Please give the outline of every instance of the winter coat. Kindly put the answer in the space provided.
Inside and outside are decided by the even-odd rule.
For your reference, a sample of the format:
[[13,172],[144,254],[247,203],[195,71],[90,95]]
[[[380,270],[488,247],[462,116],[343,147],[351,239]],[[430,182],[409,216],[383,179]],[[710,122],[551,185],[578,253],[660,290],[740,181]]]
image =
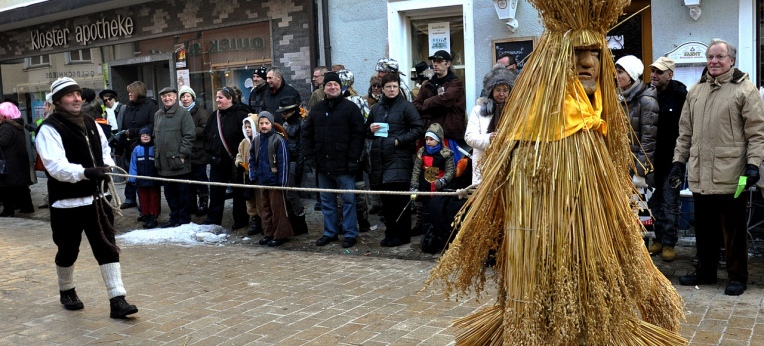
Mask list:
[[263,100],[264,104],[263,110],[270,112],[274,117],[275,122],[281,125],[283,124],[284,120],[280,113],[277,111],[280,106],[281,99],[290,96],[294,96],[296,105],[301,103],[301,98],[299,92],[282,80],[282,85],[279,89],[274,91],[269,85],[264,94]]
[[[225,110],[219,110],[211,114],[207,122],[205,129],[206,139],[205,146],[205,150],[210,156],[210,164],[217,165],[224,165],[233,166],[236,150],[238,145],[244,137],[241,130],[242,122],[248,115],[246,106],[239,104],[233,104]],[[218,130],[218,118],[220,118],[223,136],[228,147],[231,150],[230,157],[224,145]]]
[[195,128],[195,137],[190,158],[192,165],[206,165],[208,162],[208,158],[204,148],[206,139],[205,129],[209,116],[209,112],[205,109],[196,104],[189,111],[192,117]]
[[704,72],[699,82],[690,89],[683,107],[679,125],[679,135],[674,153],[674,162],[687,162],[688,181],[690,190],[695,193],[706,194],[733,194],[736,190],[739,177],[744,173],[746,163],[759,167],[764,157],[764,106],[757,89],[746,73],[734,68],[718,76],[713,77]]
[[0,187],[25,186],[31,184],[29,160],[22,118],[10,120],[0,120],[0,149],[2,152],[0,159],[6,160],[6,175],[0,175]]
[[289,169],[289,159],[287,146],[283,136],[272,129],[268,134],[256,133],[254,137],[250,151],[249,163],[250,167],[250,180],[257,185],[270,186],[286,186],[288,181]]
[[[258,130],[257,123],[257,117],[253,115],[242,120],[242,132],[244,137],[239,144],[234,164],[237,168],[237,172],[243,174],[235,179],[235,181],[249,183],[248,178],[249,174],[245,168],[249,165],[250,151],[252,142]],[[247,136],[245,125],[248,122],[252,130],[252,136]],[[243,179],[247,176],[247,180]]]
[[[370,153],[371,167],[369,175],[369,181],[372,186],[397,182],[410,182],[414,163],[413,157],[416,151],[416,143],[424,134],[422,121],[414,106],[400,94],[391,100],[383,95],[381,101],[374,105],[365,125],[366,137],[372,140]],[[374,123],[387,123],[389,127],[387,137],[376,136],[371,131],[370,126]],[[397,139],[398,145],[394,144]]]
[[[421,87],[419,93],[414,101],[414,105],[424,123],[424,128],[429,127],[433,123],[438,123],[443,127],[446,139],[453,139],[460,143],[464,143],[464,136],[466,129],[466,99],[465,92],[462,81],[450,70],[444,78],[434,78],[424,83]],[[442,89],[442,93],[438,91]]]
[[477,100],[477,105],[474,106],[470,114],[465,134],[465,140],[468,145],[473,148],[472,161],[473,161],[472,180],[472,184],[477,184],[482,180],[482,176],[480,166],[480,159],[490,143],[490,135],[487,131],[489,125],[494,115],[494,101],[486,97],[482,97]]
[[354,103],[343,98],[339,97],[326,99],[320,102],[312,108],[304,124],[302,137],[305,160],[314,162],[317,171],[325,174],[338,175],[355,174],[359,168],[359,162],[364,146],[364,122],[360,111]]
[[128,141],[133,140],[138,141],[140,137],[139,133],[141,128],[148,127],[153,133],[154,117],[159,108],[156,102],[152,99],[144,97],[139,99],[135,102],[130,102],[127,106],[123,115],[122,124],[119,125],[120,130],[128,130],[130,134]]
[[264,110],[264,105],[265,93],[268,89],[268,84],[264,83],[263,85],[252,90],[249,97],[249,112],[257,114]]
[[644,84],[641,80],[637,80],[631,87],[623,92],[623,96],[624,100],[628,106],[630,121],[633,132],[630,137],[630,148],[635,158],[636,174],[642,177],[653,170],[653,162],[656,142],[658,123],[658,115],[659,109],[656,89],[652,86]]
[[286,133],[286,139],[291,163],[292,162],[297,162],[300,166],[304,160],[303,151],[303,146],[301,137],[304,124],[304,119],[300,117],[298,113],[294,113],[290,118],[285,120],[283,127]]
[[155,159],[155,163],[159,176],[175,176],[185,174],[191,172],[191,162],[190,158],[194,142],[196,136],[195,125],[190,113],[185,109],[176,103],[168,109],[162,107],[156,114],[154,123]]
[[687,96],[687,88],[683,83],[675,80],[670,80],[664,91],[658,93],[658,101],[660,109],[656,139],[656,146],[654,155],[655,181],[662,181],[669,173],[671,169],[673,156],[677,138],[679,134],[679,121],[681,114],[683,105]]
[[[455,166],[453,158],[453,152],[445,146],[441,144],[441,149],[433,154],[427,152],[425,147],[421,147],[417,153],[411,177],[411,189],[418,191],[439,191],[446,187],[453,179],[455,175]],[[426,172],[431,169],[437,170],[437,180],[430,182],[426,179]]]
[[[132,153],[129,170],[129,175],[135,175],[151,177],[157,177],[158,175],[157,169],[155,165],[155,148],[152,140],[152,142],[144,144],[142,143],[135,147]],[[157,180],[142,179],[133,177],[129,177],[129,182],[136,183],[136,186],[161,186],[161,182]]]

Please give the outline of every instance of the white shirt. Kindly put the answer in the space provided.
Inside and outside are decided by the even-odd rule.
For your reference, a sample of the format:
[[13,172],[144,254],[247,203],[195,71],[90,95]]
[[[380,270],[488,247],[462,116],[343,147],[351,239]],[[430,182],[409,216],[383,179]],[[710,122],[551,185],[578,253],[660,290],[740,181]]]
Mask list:
[[119,129],[119,125],[116,118],[115,111],[118,110],[119,106],[119,102],[115,100],[114,104],[113,104],[112,108],[106,107],[104,104],[104,108],[106,112],[107,116],[106,118],[108,123],[111,127],[112,131],[118,131]]
[[[71,163],[67,159],[60,134],[51,125],[45,125],[39,127],[35,142],[35,146],[45,168],[52,177],[62,182],[76,183],[83,180],[87,180],[84,174],[84,168],[81,164]],[[52,204],[51,207],[60,208],[72,208],[89,205],[93,204],[93,196],[87,196],[87,197],[73,198],[59,200]],[[104,165],[113,166],[116,165],[110,155],[111,151],[108,145],[108,142],[100,126],[96,126],[100,139]]]

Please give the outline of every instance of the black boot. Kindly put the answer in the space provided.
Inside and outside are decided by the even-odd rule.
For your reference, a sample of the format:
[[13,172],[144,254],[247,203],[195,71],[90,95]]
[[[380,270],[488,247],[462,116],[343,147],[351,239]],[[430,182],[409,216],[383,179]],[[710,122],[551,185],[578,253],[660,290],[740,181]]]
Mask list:
[[263,232],[262,225],[262,219],[258,216],[253,216],[251,220],[252,222],[250,227],[247,232],[247,235],[255,235]]
[[209,195],[206,193],[200,193],[199,196],[199,201],[198,208],[196,212],[196,216],[199,217],[207,215],[208,211],[208,203]]
[[152,229],[157,227],[158,226],[157,221],[157,216],[155,215],[149,215],[148,214],[146,223],[144,223],[144,228],[148,229]]
[[79,310],[84,308],[84,304],[81,302],[76,293],[75,288],[64,291],[60,291],[60,301],[64,306],[65,310]]
[[138,312],[138,308],[134,305],[128,304],[126,301],[124,296],[118,296],[110,299],[110,318],[121,319],[126,318],[127,316]]
[[308,233],[308,229],[307,224],[305,218],[305,214],[303,213],[304,214],[300,216],[296,216],[290,215],[289,219],[293,230],[293,234],[296,236],[297,235],[307,234]]

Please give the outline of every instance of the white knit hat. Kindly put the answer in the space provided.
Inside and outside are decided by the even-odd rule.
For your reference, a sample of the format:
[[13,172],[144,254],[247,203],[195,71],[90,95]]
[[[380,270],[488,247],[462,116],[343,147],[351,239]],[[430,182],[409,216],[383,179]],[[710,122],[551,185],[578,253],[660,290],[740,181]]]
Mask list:
[[53,102],[57,101],[59,99],[63,96],[74,91],[82,91],[82,90],[76,81],[68,77],[63,77],[58,79],[51,84],[51,98]]
[[643,74],[644,66],[642,62],[636,57],[632,55],[628,55],[621,58],[616,61],[616,65],[621,67],[630,76],[633,81],[639,80],[639,76]]
[[192,97],[194,100],[196,97],[196,95],[193,89],[190,87],[186,85],[182,86],[184,87],[181,87],[178,93],[179,96],[181,96],[185,93],[189,93]]

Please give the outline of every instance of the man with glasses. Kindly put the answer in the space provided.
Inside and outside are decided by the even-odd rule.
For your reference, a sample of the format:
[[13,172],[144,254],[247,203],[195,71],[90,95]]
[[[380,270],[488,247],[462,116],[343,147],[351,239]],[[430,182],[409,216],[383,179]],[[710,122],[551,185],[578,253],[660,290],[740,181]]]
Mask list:
[[674,248],[677,241],[677,234],[680,210],[679,199],[680,186],[671,186],[668,182],[668,174],[671,168],[672,160],[679,129],[679,119],[687,94],[687,87],[680,81],[672,80],[675,66],[674,60],[665,57],[659,57],[650,67],[651,84],[657,89],[659,107],[657,132],[653,163],[653,182],[647,182],[655,188],[648,202],[648,206],[655,219],[654,227],[655,231],[655,239],[649,249],[650,254],[660,254],[663,261],[670,262],[676,259]]
[[324,66],[318,66],[313,70],[312,85],[314,90],[310,98],[307,106],[307,110],[310,111],[311,108],[325,98],[323,87],[324,75],[328,72],[328,68]]
[[753,186],[759,179],[759,167],[764,157],[764,106],[756,87],[750,80],[748,74],[732,67],[736,60],[736,48],[730,43],[720,39],[713,39],[707,49],[707,67],[700,80],[689,92],[680,117],[679,132],[673,159],[673,165],[668,178],[670,184],[675,187],[680,184],[687,166],[689,188],[693,193],[696,222],[695,226],[697,250],[699,261],[695,273],[679,278],[680,285],[716,285],[720,231],[724,234],[729,282],[725,289],[725,295],[740,295],[747,289],[748,273],[747,260],[746,197],[738,197],[742,190]]

